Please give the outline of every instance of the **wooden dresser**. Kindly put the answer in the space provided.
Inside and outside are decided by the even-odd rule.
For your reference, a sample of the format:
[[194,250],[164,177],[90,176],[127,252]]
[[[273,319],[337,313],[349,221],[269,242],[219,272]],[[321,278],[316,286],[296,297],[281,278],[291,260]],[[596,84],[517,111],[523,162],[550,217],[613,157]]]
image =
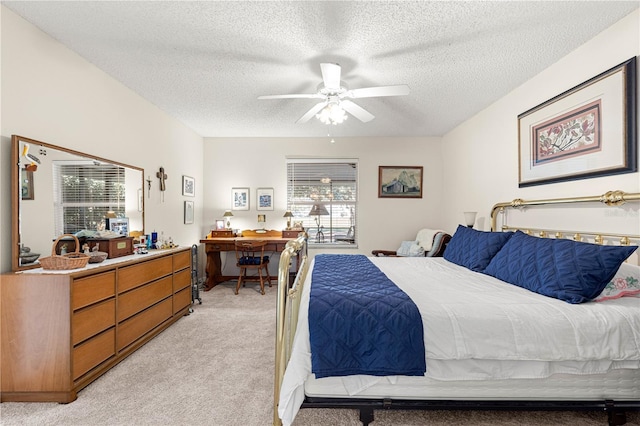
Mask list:
[[188,312],[191,305],[190,249],[186,247],[145,255],[127,256],[116,262],[74,271],[45,271],[2,274],[0,284],[1,358],[0,365],[1,389],[0,401],[41,401],[70,402],[75,400],[79,391]]

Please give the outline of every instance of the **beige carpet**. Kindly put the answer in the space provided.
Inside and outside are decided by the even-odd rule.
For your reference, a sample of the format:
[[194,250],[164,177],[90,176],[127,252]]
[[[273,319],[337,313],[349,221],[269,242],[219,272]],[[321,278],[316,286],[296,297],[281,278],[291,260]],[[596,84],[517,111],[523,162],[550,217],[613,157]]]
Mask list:
[[[208,292],[202,292],[203,304],[194,306],[195,312],[179,321],[99,379],[80,392],[76,401],[66,405],[54,403],[0,403],[0,425],[215,425],[262,426],[272,424],[272,410],[275,306],[276,287],[266,289],[265,297],[259,294],[257,285],[250,283],[235,297],[232,283],[225,283]],[[607,425],[606,415],[602,413],[577,413],[450,411],[414,412],[392,411],[376,411],[372,426],[395,425],[580,425]],[[328,410],[302,409],[294,426],[359,425],[358,412],[354,410]],[[636,413],[628,413],[628,425],[640,426],[640,416]]]

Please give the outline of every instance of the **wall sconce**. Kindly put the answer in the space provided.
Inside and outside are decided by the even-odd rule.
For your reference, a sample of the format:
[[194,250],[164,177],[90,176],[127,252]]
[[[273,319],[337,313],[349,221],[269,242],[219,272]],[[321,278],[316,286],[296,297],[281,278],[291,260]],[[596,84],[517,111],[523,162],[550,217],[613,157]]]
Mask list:
[[283,217],[287,218],[287,222],[286,229],[289,230],[291,229],[291,219],[293,216],[293,215],[291,211],[287,210],[284,214]]
[[233,213],[229,210],[226,210],[223,216],[225,218],[226,222],[226,229],[231,229],[230,217],[233,217]]
[[465,223],[467,227],[472,228],[474,226],[477,213],[478,212],[463,212],[465,219]]

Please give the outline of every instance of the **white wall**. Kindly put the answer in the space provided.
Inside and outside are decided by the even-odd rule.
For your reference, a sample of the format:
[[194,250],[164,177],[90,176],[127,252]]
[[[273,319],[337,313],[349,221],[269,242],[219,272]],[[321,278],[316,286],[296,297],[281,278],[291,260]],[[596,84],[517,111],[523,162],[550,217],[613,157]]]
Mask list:
[[[451,197],[444,204],[444,226],[448,229],[456,225],[460,211],[471,210],[480,212],[478,226],[486,230],[490,227],[489,213],[494,204],[519,198],[526,199],[543,199],[561,197],[599,195],[611,190],[619,189],[627,192],[640,192],[640,173],[633,173],[522,188],[518,188],[518,139],[517,116],[535,106],[631,58],[640,54],[640,12],[635,11],[486,109],[468,120],[442,138],[443,162],[447,165],[443,192]],[[599,212],[602,222],[617,222],[629,233],[640,234],[640,220],[636,202],[634,207],[628,207],[611,218],[611,213]],[[570,229],[578,229],[585,224],[582,216],[570,215]]]
[[[10,136],[16,134],[143,168],[152,181],[151,198],[145,187],[145,230],[163,232],[180,245],[190,245],[201,239],[201,209],[203,197],[202,160],[203,138],[134,93],[129,89],[6,8],[1,6],[2,51],[1,56],[1,101],[2,105],[0,147],[2,165],[1,178],[0,240],[1,252],[0,272],[9,271],[11,266]],[[183,205],[185,200],[195,200],[196,211],[193,225],[183,225]],[[196,197],[182,197],[182,174],[196,179]],[[163,202],[159,190],[159,182],[155,175],[161,165],[168,175]]]
[[[442,222],[440,202],[442,198],[443,172],[439,138],[336,138],[336,143],[330,143],[329,138],[205,138],[204,147],[205,171],[204,206],[202,235],[206,234],[216,219],[221,219],[224,211],[231,208],[231,187],[250,187],[250,211],[233,211],[232,228],[253,229],[258,227],[255,197],[257,187],[274,187],[274,211],[259,211],[267,215],[267,229],[283,229],[286,225],[286,219],[282,217],[286,209],[286,157],[355,158],[359,160],[358,215],[358,249],[340,249],[339,252],[369,254],[374,249],[396,249],[401,241],[415,238],[417,230],[424,227],[439,227]],[[424,166],[423,199],[378,199],[378,169],[380,165],[397,166]]]
[[[285,225],[285,156],[359,157],[359,248],[351,252],[369,253],[373,248],[395,249],[400,241],[413,238],[417,229],[425,226],[441,228],[452,232],[462,220],[462,211],[479,211],[478,227],[489,230],[488,213],[496,202],[520,198],[530,199],[599,194],[612,189],[640,192],[640,175],[636,173],[518,189],[517,115],[629,58],[640,54],[640,12],[636,11],[441,138],[365,138],[339,139],[331,145],[327,138],[309,139],[228,139],[202,138],[7,9],[1,6],[1,124],[0,147],[2,202],[0,210],[0,271],[10,270],[10,230],[9,139],[11,134],[18,134],[145,168],[152,181],[151,199],[145,189],[146,231],[163,231],[183,245],[198,241],[230,205],[231,187],[250,187],[253,206],[256,187],[273,187],[275,191],[275,210],[267,212],[268,228],[279,229]],[[379,165],[423,165],[425,169],[424,196],[421,200],[377,199],[377,174]],[[234,212],[234,227],[255,229],[257,211],[253,208],[247,212]],[[181,175],[188,175],[196,178],[196,198],[181,196]],[[195,200],[195,224],[182,224],[184,200]],[[169,175],[163,203],[155,174],[161,165]],[[638,209],[625,210],[623,219],[638,227]]]

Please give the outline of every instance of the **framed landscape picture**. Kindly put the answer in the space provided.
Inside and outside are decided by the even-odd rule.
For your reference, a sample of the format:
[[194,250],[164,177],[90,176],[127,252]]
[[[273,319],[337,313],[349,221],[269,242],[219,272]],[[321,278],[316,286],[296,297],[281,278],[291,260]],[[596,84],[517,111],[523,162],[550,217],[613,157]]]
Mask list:
[[378,198],[422,198],[423,166],[379,166]]

